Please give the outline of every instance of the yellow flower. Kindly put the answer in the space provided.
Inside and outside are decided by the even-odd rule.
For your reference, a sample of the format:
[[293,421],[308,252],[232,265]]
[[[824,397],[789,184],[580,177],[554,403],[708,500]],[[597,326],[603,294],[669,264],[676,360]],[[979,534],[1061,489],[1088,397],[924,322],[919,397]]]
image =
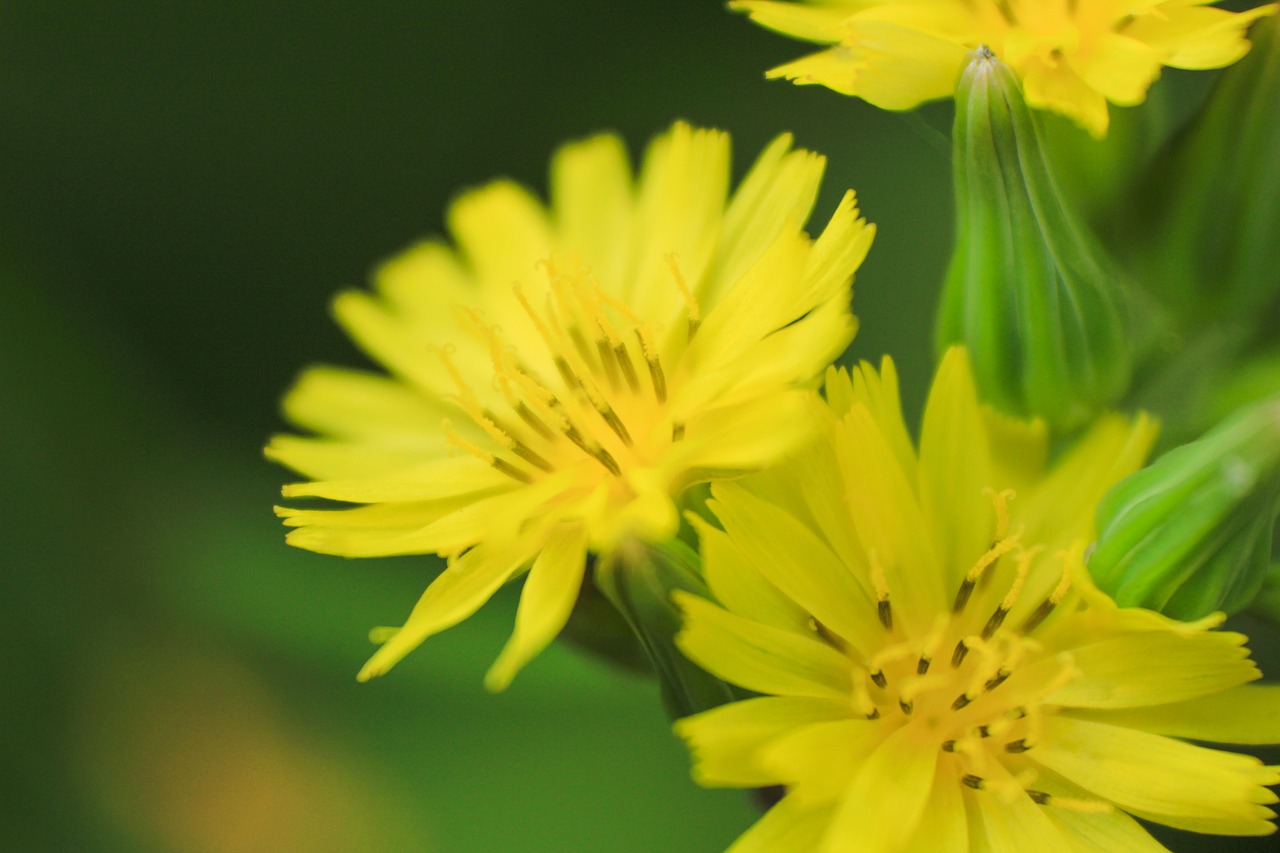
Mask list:
[[344,557],[436,553],[450,559],[399,630],[376,632],[383,645],[359,673],[362,680],[385,672],[424,639],[470,616],[503,584],[529,567],[513,636],[487,678],[499,690],[564,627],[582,582],[587,558],[635,540],[664,541],[679,530],[678,496],[689,484],[752,470],[777,459],[805,437],[803,410],[825,367],[847,347],[856,326],[849,309],[851,278],[874,237],[848,192],[817,241],[803,233],[826,161],[780,137],[768,146],[731,198],[729,138],[723,133],[677,124],[650,145],[640,176],[633,181],[623,144],[611,134],[564,146],[553,159],[549,207],[512,182],[498,181],[460,196],[449,209],[448,224],[458,248],[433,240],[410,249],[376,271],[373,294],[353,291],[337,296],[333,312],[356,343],[394,377],[320,366],[304,373],[283,404],[288,418],[317,437],[278,436],[265,452],[310,480],[283,488],[286,498],[314,497],[360,505],[335,509],[278,508],[292,545]]
[[818,84],[892,110],[910,109],[925,101],[951,96],[969,51],[985,45],[1022,78],[1028,104],[1068,115],[1096,136],[1105,135],[1109,123],[1107,101],[1125,107],[1140,104],[1163,66],[1191,69],[1219,68],[1235,62],[1250,49],[1243,32],[1253,20],[1276,11],[1275,3],[1238,14],[1205,7],[1214,0],[1167,0],[1135,4],[1113,0],[813,0],[792,3],[770,0],[738,0],[730,6],[747,11],[760,25],[797,38],[832,46],[770,71],[767,76],[787,78],[801,84]]
[[723,706],[676,723],[695,755],[695,777],[706,786],[786,786],[787,795],[732,847],[733,853],[1039,851],[1163,851],[1133,817],[1199,832],[1245,835],[1268,834],[1279,773],[1251,757],[1193,745],[1175,738],[1254,744],[1280,742],[1280,688],[1244,685],[1259,676],[1239,634],[1213,630],[1220,617],[1184,624],[1145,610],[1118,608],[1091,585],[1082,559],[1097,501],[1113,482],[1140,466],[1156,431],[1148,419],[1103,418],[1057,462],[1047,466],[1044,428],[999,417],[979,406],[963,350],[946,355],[928,402],[918,455],[902,423],[893,364],[827,375],[828,408],[816,407],[827,435],[784,468],[714,488],[713,510],[724,531],[700,522],[708,583],[721,604],[682,594],[687,625],[676,641],[686,654],[713,674],[763,696]]

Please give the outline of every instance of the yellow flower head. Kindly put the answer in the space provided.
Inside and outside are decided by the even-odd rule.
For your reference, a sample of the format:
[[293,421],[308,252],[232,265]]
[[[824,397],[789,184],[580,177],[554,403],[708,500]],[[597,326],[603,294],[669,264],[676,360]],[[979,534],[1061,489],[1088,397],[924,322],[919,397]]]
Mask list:
[[827,49],[771,70],[768,76],[787,78],[801,84],[820,84],[891,110],[911,109],[924,101],[952,96],[968,52],[985,45],[1022,78],[1028,104],[1068,115],[1096,136],[1105,135],[1108,125],[1108,101],[1124,107],[1141,103],[1163,66],[1202,70],[1223,67],[1241,58],[1250,48],[1243,32],[1253,20],[1276,11],[1275,3],[1238,14],[1206,7],[1214,0],[1155,0],[1136,3],[1105,0],[804,0],[797,2],[739,0],[729,5],[747,11],[759,24],[796,38],[831,45]]
[[1055,464],[1047,466],[1044,428],[1005,419],[979,407],[964,351],[946,355],[928,402],[918,454],[902,424],[893,364],[827,375],[828,407],[815,406],[827,435],[782,469],[714,488],[711,506],[724,530],[700,522],[708,583],[721,604],[682,594],[686,623],[677,644],[708,672],[762,695],[677,722],[695,757],[695,778],[710,786],[786,786],[787,795],[731,848],[734,853],[797,853],[1157,851],[1164,849],[1129,815],[1201,833],[1268,834],[1279,773],[1251,757],[1188,744],[1175,737],[1242,744],[1280,741],[1279,688],[1243,685],[1259,676],[1239,634],[1213,630],[1220,618],[1183,624],[1146,610],[1120,609],[1092,586],[1082,560],[1096,502],[1113,482],[1140,466],[1155,433],[1148,419],[1103,418]]
[[780,137],[766,149],[736,192],[729,196],[730,144],[725,134],[678,124],[650,145],[639,179],[633,180],[622,143],[610,134],[563,147],[552,161],[549,207],[512,182],[498,181],[463,195],[450,206],[448,221],[457,249],[435,240],[412,248],[376,271],[373,293],[346,292],[334,301],[336,318],[367,353],[390,370],[393,378],[325,366],[306,371],[283,403],[288,418],[317,437],[276,436],[266,454],[310,479],[284,488],[285,497],[315,497],[359,505],[336,509],[278,508],[295,546],[345,556],[438,553],[451,561],[398,631],[379,631],[385,643],[360,672],[361,680],[383,673],[424,639],[466,618],[532,561],[512,638],[489,675],[490,687],[500,688],[564,626],[582,582],[588,552],[604,553],[631,539],[663,541],[678,531],[677,497],[688,484],[753,470],[778,458],[805,437],[803,410],[825,367],[848,346],[856,325],[849,311],[851,278],[874,237],[849,192],[817,241],[803,233],[826,161]]

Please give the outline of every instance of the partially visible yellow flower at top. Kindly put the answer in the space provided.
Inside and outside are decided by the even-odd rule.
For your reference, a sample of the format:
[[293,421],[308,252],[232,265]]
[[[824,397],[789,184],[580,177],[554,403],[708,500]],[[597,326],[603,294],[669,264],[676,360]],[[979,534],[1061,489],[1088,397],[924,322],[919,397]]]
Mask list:
[[361,680],[384,673],[424,639],[468,617],[509,580],[529,568],[513,635],[487,679],[498,690],[564,626],[583,581],[588,553],[603,554],[634,540],[664,541],[679,531],[678,497],[692,483],[741,474],[776,460],[805,437],[803,411],[825,367],[843,351],[855,332],[849,285],[874,236],[848,192],[817,240],[804,233],[826,161],[780,137],[766,148],[735,193],[729,193],[730,151],[726,134],[679,124],[650,144],[641,173],[633,180],[624,146],[611,134],[564,146],[552,161],[550,206],[511,182],[498,181],[460,196],[446,218],[457,247],[430,240],[387,262],[375,274],[374,291],[339,294],[333,312],[354,341],[393,376],[321,366],[306,371],[283,402],[287,418],[316,436],[276,436],[265,452],[309,479],[283,488],[286,498],[316,497],[356,505],[340,508],[278,507],[294,546],[349,557],[436,553],[450,560],[400,629],[376,632],[384,643],[360,672]]
[[1163,66],[1201,70],[1223,67],[1241,58],[1250,48],[1243,32],[1253,20],[1276,11],[1275,3],[1237,14],[1207,7],[1214,0],[1152,0],[1136,3],[1117,0],[809,0],[802,2],[737,0],[731,7],[747,11],[759,24],[795,38],[832,45],[827,49],[771,70],[767,76],[787,78],[801,84],[820,84],[887,109],[904,111],[928,100],[951,97],[969,52],[985,45],[1022,78],[1028,104],[1068,115],[1095,136],[1105,135],[1109,120],[1107,101],[1123,107],[1140,104]]
[[676,643],[710,673],[761,695],[683,719],[676,728],[694,752],[694,778],[711,787],[786,786],[786,796],[732,846],[732,853],[1107,853],[1164,851],[1133,817],[1206,834],[1270,834],[1279,773],[1252,757],[1194,745],[1181,740],[1255,744],[1280,742],[1280,687],[1247,685],[1259,676],[1240,634],[1214,630],[1221,616],[1184,624],[1147,610],[1121,609],[1092,586],[1082,560],[1098,501],[1112,484],[1141,465],[1156,431],[1146,418],[1104,417],[1058,461],[1048,465],[1043,425],[1010,421],[979,407],[966,355],[954,349],[944,358],[927,405],[918,452],[903,425],[893,365],[828,374],[828,407],[816,409],[825,435],[786,466],[742,481],[715,485],[710,507],[724,529],[700,523],[707,581],[719,603],[681,594],[687,622]]

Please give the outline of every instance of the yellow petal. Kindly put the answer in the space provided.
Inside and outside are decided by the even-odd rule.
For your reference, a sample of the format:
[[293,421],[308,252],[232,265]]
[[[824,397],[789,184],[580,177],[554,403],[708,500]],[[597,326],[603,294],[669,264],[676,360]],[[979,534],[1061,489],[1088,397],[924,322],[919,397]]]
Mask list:
[[1187,635],[1154,631],[1143,633],[1129,633],[1071,649],[1071,656],[1082,675],[1048,697],[1046,701],[1069,707],[1098,708],[1119,708],[1176,702],[1223,691],[1259,677],[1260,673],[1243,646],[1246,638],[1240,634],[1216,631]]
[[985,491],[1004,489],[1006,484],[995,482],[988,439],[967,354],[962,348],[950,348],[938,368],[926,406],[921,434],[919,471],[921,504],[928,518],[928,530],[934,532],[938,558],[950,571],[942,584],[948,588],[957,587],[963,574],[989,547],[995,530],[993,503]]
[[485,684],[488,689],[497,692],[506,688],[519,670],[551,642],[567,622],[581,588],[586,563],[586,535],[581,526],[554,532],[535,560],[527,575],[517,611],[514,633],[487,674]]
[[685,626],[677,637],[677,646],[689,657],[713,675],[756,692],[788,696],[806,696],[841,699],[849,695],[851,680],[848,659],[828,645],[812,637],[761,624],[730,613],[696,596],[677,592],[675,598],[684,612]]
[[526,281],[533,276],[537,262],[547,257],[553,244],[552,234],[543,205],[526,189],[510,181],[500,180],[462,194],[452,203],[447,214],[447,223],[463,257],[483,284],[505,290],[515,281]]
[[388,639],[363,667],[357,677],[360,682],[384,674],[401,659],[429,637],[462,621],[479,609],[532,555],[523,551],[506,551],[478,546],[456,560],[428,586],[401,629]]
[[840,26],[849,16],[853,10],[842,4],[834,4],[827,6],[814,6],[791,2],[773,2],[769,0],[737,0],[729,4],[731,9],[747,12],[751,19],[762,26],[795,38],[821,43],[835,43],[841,40]]
[[395,479],[374,477],[355,480],[319,481],[287,485],[281,490],[285,497],[316,497],[355,503],[373,503],[387,501],[416,501],[448,498],[457,495],[520,485],[495,469],[474,458],[459,456],[434,460],[398,474]]
[[698,532],[700,552],[702,556],[704,572],[709,588],[719,602],[731,611],[764,624],[797,632],[808,631],[810,615],[779,590],[750,565],[735,540],[702,519],[690,514],[690,521]]
[[968,853],[979,848],[970,846],[966,809],[959,785],[952,774],[945,772],[937,772],[934,777],[932,790],[925,810],[926,818],[920,822],[909,844],[903,848],[903,853]]
[[1030,106],[1053,110],[1071,118],[1096,138],[1105,137],[1109,124],[1109,114],[1106,98],[1084,81],[1070,64],[1064,60],[1052,65],[1043,60],[1033,59],[1026,68],[1021,69],[1026,100]]
[[697,783],[708,786],[754,787],[777,784],[782,781],[777,772],[759,761],[759,752],[775,740],[799,728],[816,723],[848,718],[850,712],[847,702],[803,697],[761,697],[733,703],[677,721],[675,727],[676,734],[687,742],[694,757],[693,775]]
[[282,406],[285,416],[294,424],[308,430],[337,437],[374,438],[404,446],[431,449],[442,446],[442,439],[437,438],[442,420],[450,411],[449,407],[400,383],[379,375],[335,367],[321,366],[305,369],[285,397]]
[[1045,720],[1042,743],[1026,755],[1098,797],[1109,800],[1137,816],[1178,827],[1233,835],[1268,834],[1275,829],[1268,821],[1274,814],[1264,804],[1276,802],[1276,796],[1264,786],[1280,783],[1280,774],[1254,758],[1196,746],[1146,732],[1080,720],[1060,715]]
[[[1077,853],[1076,849],[1043,808],[1025,794],[1016,793],[1021,786],[998,761],[989,764],[984,772],[983,787],[1000,786],[1001,790],[995,791],[964,792],[985,845],[979,842],[974,844],[974,849],[988,850],[992,853],[1025,853],[1030,850],[1039,853]],[[1007,791],[1010,796],[1001,796]]]
[[683,310],[684,301],[675,283],[667,257],[672,254],[688,285],[696,292],[717,241],[729,188],[730,160],[728,135],[718,131],[692,128],[679,122],[668,133],[655,139],[647,149],[640,175],[635,218],[634,253],[628,265],[627,281],[612,283],[620,297],[643,318],[669,323]]
[[690,472],[701,480],[754,470],[777,461],[811,435],[815,425],[807,415],[812,391],[786,390],[772,397],[726,407],[706,409],[688,424],[685,438],[673,447],[665,463],[670,469]]
[[1252,22],[1262,17],[1276,13],[1277,4],[1268,4],[1238,13],[1200,7],[1174,8],[1174,4],[1162,4],[1155,13],[1141,16],[1124,30],[1125,34],[1148,44],[1165,54],[1164,64],[1185,69],[1208,69],[1226,66],[1243,57],[1250,48],[1245,31]]
[[819,722],[796,728],[773,742],[761,751],[759,759],[802,803],[818,805],[837,802],[846,792],[858,769],[883,740],[888,729],[886,722],[849,718],[847,711],[844,719]]
[[876,594],[849,570],[810,529],[783,510],[730,483],[715,486],[715,499],[709,505],[750,566],[810,613],[823,625],[870,655],[883,641],[883,628],[869,616],[876,610]]
[[364,477],[396,476],[401,472],[421,465],[425,460],[446,452],[443,446],[430,451],[408,447],[391,446],[375,441],[340,441],[306,438],[289,435],[279,435],[273,437],[263,451],[267,458],[280,463],[307,477],[320,480],[342,480]]
[[633,199],[632,178],[626,150],[619,138],[611,134],[604,134],[564,146],[555,154],[551,169],[551,196],[560,247],[565,253],[578,253],[586,265],[603,281],[616,281],[623,275],[628,255]]
[[699,300],[709,306],[715,304],[727,288],[739,280],[765,248],[773,244],[784,230],[800,230],[808,220],[826,164],[825,158],[807,150],[792,150],[792,136],[784,134],[772,141],[751,168],[735,193],[725,213],[715,260],[707,272],[697,294]]
[[1161,53],[1139,40],[1114,33],[1104,33],[1094,41],[1087,56],[1072,63],[1083,81],[1111,102],[1121,106],[1132,106],[1141,103],[1153,82],[1159,77],[1161,66]]
[[795,797],[785,797],[745,833],[736,840],[726,853],[811,853],[829,819],[829,809],[803,807]]
[[827,853],[841,853],[855,848],[862,853],[895,853],[907,845],[924,817],[933,787],[939,752],[920,745],[918,733],[911,726],[904,726],[891,735],[859,766],[850,786],[837,808],[821,849]]
[[1070,715],[1078,718],[1170,736],[1217,743],[1262,745],[1280,743],[1280,685],[1249,685],[1235,687],[1190,700],[1160,705],[1104,710],[1071,710]]

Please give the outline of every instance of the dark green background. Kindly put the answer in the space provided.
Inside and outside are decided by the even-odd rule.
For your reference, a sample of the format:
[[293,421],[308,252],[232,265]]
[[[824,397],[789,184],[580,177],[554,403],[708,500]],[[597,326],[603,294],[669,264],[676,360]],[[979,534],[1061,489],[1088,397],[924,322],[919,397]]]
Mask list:
[[935,129],[949,123],[946,104],[906,118],[828,92],[763,81],[763,69],[796,54],[799,46],[756,29],[715,2],[258,2],[0,3],[0,779],[0,847],[26,851],[446,851],[721,851],[754,816],[743,794],[695,789],[651,686],[556,647],[532,664],[504,696],[487,696],[479,681],[512,625],[513,590],[370,685],[356,684],[368,627],[400,620],[437,568],[430,558],[352,562],[287,549],[270,507],[287,474],[260,460],[282,390],[310,362],[362,363],[325,313],[331,293],[362,280],[374,262],[440,227],[443,208],[456,190],[504,173],[542,190],[547,156],[560,141],[611,127],[636,149],[678,117],[732,131],[739,170],[780,130],[833,157],[818,215],[825,218],[844,188],[855,187],[880,236],[857,282],[858,356],[897,356],[915,412],[930,366],[929,325],[950,238],[949,156]]

